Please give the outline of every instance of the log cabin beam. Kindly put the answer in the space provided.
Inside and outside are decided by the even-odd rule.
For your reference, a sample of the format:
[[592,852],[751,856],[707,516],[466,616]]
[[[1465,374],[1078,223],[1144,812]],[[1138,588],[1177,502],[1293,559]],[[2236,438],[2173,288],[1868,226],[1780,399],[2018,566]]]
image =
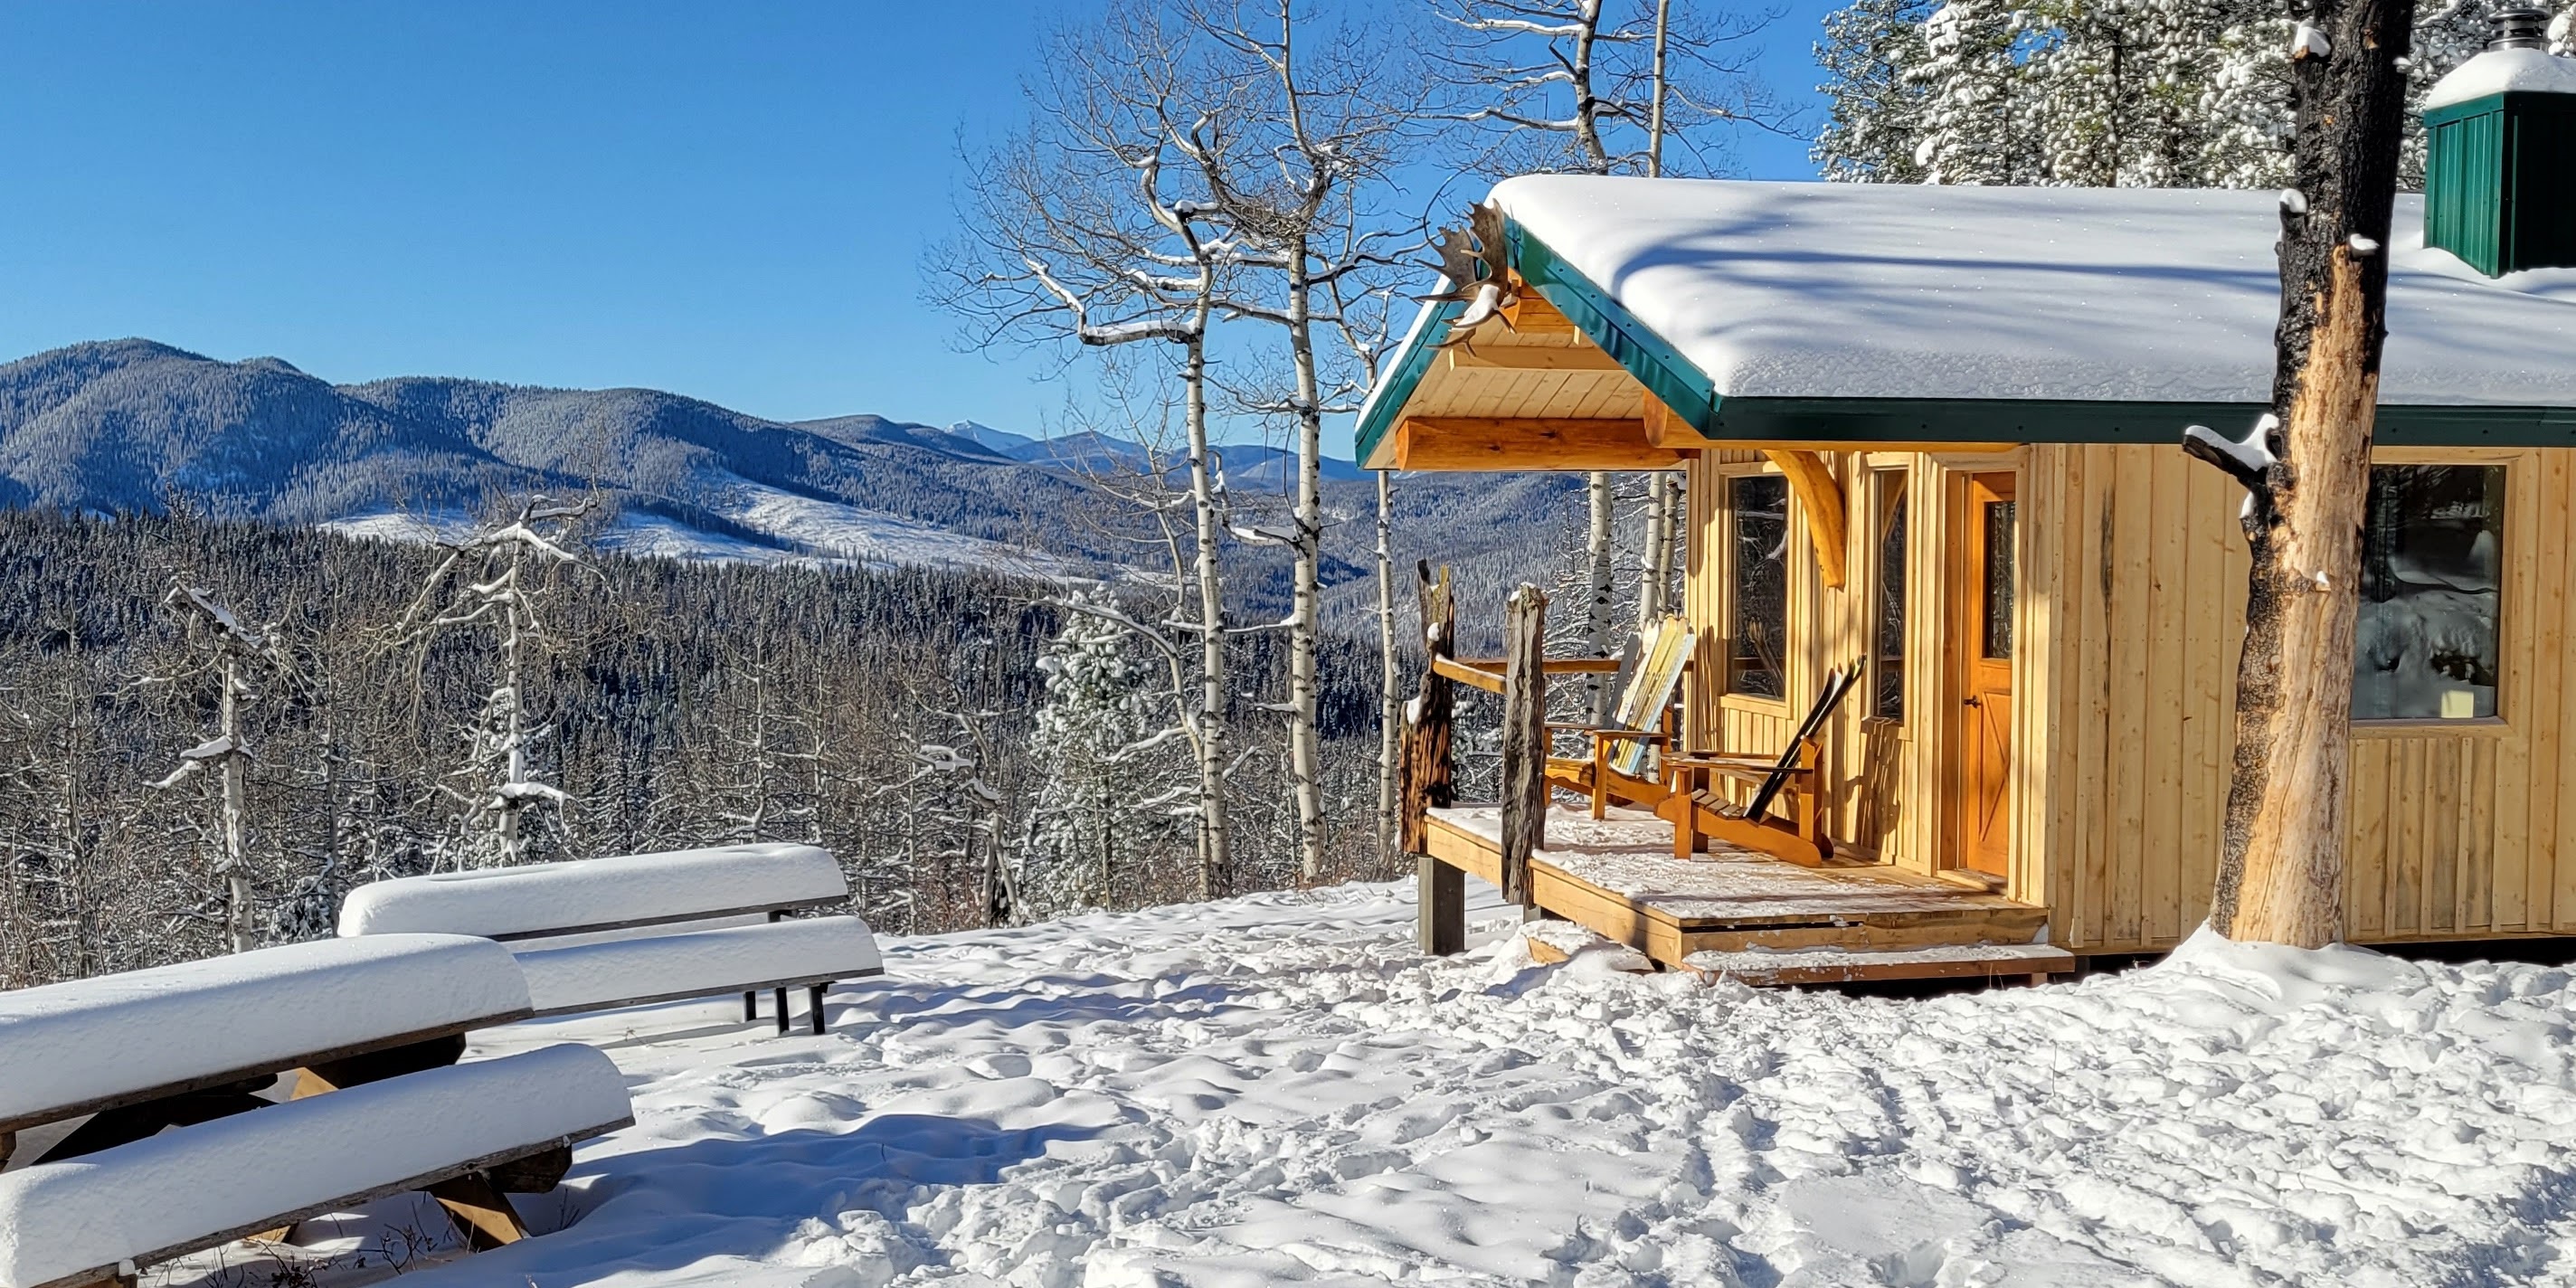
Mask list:
[[1683,468],[1687,454],[1648,443],[1640,420],[1494,417],[1407,417],[1398,424],[1395,435],[1394,465],[1404,471],[1647,471]]
[[1840,590],[1846,583],[1846,550],[1847,510],[1843,491],[1821,454],[1810,451],[1766,449],[1763,454],[1781,469],[1806,516],[1808,528],[1825,587]]
[[1445,351],[1450,369],[1465,371],[1525,371],[1624,372],[1624,368],[1609,354],[1587,343],[1581,346],[1533,345],[1476,345],[1471,341]]

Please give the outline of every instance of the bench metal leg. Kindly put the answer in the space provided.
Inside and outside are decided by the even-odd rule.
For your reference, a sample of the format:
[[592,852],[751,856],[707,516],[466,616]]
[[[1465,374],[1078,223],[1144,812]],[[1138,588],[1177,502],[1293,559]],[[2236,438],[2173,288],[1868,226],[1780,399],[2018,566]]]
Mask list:
[[774,997],[776,1009],[776,1033],[783,1035],[789,1031],[790,1024],[789,1015],[789,990],[784,986],[774,989]]
[[744,1021],[748,1023],[757,1020],[757,990],[744,992],[743,996],[744,1010]]
[[818,983],[809,986],[809,1012],[811,1032],[816,1035],[825,1035],[827,1026],[825,1006],[825,995],[828,984]]

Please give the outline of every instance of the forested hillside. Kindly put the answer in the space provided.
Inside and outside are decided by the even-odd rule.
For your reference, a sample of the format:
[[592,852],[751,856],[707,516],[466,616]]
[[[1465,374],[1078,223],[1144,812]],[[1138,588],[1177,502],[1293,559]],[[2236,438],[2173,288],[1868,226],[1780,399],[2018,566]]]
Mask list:
[[[249,914],[261,941],[325,933],[339,894],[352,882],[457,863],[472,845],[498,673],[495,636],[477,623],[420,637],[392,631],[445,554],[441,550],[184,513],[104,519],[25,509],[0,513],[0,988],[223,951],[226,915],[217,791],[210,774],[172,776],[188,756],[208,756],[220,691],[173,586],[197,589],[275,647],[246,677]],[[1032,734],[1051,699],[1039,659],[1059,630],[1058,587],[974,571],[701,564],[587,553],[577,562],[530,561],[521,573],[537,620],[521,685],[531,780],[560,794],[560,805],[530,813],[526,860],[761,839],[809,840],[833,848],[850,870],[863,912],[898,931],[978,925],[1025,915],[1010,900],[1042,787],[1066,775],[1033,759]],[[1221,889],[1268,889],[1294,878],[1291,829],[1279,806],[1276,718],[1245,699],[1235,858]],[[1374,792],[1374,646],[1339,637],[1326,641],[1324,720],[1333,795],[1360,803]],[[1132,905],[1193,888],[1186,828],[1171,845],[1125,847],[1104,879],[1107,901]],[[1285,652],[1276,634],[1247,633],[1232,645],[1243,691],[1275,691]],[[1113,790],[1138,803],[1187,774],[1181,760],[1144,755],[1108,769]],[[1154,671],[1124,664],[1117,699],[1147,730],[1169,715]],[[1366,872],[1375,855],[1365,804],[1333,835],[1336,869]]]

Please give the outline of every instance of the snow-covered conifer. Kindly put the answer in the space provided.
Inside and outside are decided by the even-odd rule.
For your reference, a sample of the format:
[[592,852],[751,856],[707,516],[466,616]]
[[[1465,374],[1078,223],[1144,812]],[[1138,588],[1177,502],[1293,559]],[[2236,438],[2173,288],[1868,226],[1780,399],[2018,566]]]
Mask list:
[[1152,715],[1158,704],[1128,633],[1116,621],[1105,594],[1085,589],[1068,598],[1061,627],[1038,658],[1046,695],[1035,715],[1031,751],[1040,780],[1017,886],[1019,920],[1039,920],[1110,903],[1114,880],[1129,874],[1129,864],[1171,837],[1170,808],[1190,795],[1187,784],[1176,784],[1177,730],[1164,728]]

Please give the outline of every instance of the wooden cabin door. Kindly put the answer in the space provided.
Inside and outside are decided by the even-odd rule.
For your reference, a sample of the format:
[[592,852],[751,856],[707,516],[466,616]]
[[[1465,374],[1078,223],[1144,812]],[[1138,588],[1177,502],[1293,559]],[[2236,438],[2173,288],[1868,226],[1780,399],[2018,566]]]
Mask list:
[[2017,582],[2015,562],[2017,515],[2015,476],[2009,473],[1973,474],[1966,482],[1957,564],[1953,569],[1953,644],[1959,705],[1954,739],[1956,865],[1993,878],[2006,877],[2010,842],[2009,772],[2012,760],[2013,657]]

